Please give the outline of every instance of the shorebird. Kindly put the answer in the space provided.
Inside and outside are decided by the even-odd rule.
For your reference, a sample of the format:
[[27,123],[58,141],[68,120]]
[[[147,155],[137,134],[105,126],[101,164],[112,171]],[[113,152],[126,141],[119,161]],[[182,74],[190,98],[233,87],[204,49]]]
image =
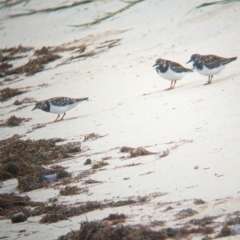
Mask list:
[[210,84],[212,83],[213,75],[220,73],[224,68],[226,64],[236,60],[237,58],[238,57],[226,58],[221,57],[214,55],[206,55],[194,54],[190,57],[192,58],[186,63],[193,62],[193,67],[196,71],[202,75],[207,76],[208,76],[208,82],[204,84],[207,85],[205,84]]
[[55,97],[47,100],[39,101],[38,101],[35,106],[32,110],[39,109],[44,111],[47,112],[58,114],[57,118],[53,121],[56,122],[62,113],[64,114],[60,120],[62,120],[64,117],[67,111],[71,110],[73,108],[83,101],[88,100],[88,98],[77,98],[59,97]]
[[171,81],[171,84],[169,88],[164,90],[169,90],[174,89],[175,86],[177,81],[178,80],[182,79],[188,72],[193,72],[193,70],[184,67],[178,63],[160,58],[156,60],[156,63],[152,66],[155,67],[158,74],[163,78]]

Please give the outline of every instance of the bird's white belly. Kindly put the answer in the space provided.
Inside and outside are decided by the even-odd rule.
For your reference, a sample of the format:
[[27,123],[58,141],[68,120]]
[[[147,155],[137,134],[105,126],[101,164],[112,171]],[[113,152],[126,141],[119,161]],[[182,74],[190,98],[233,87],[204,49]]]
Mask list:
[[51,113],[60,114],[64,113],[75,107],[79,102],[77,102],[77,103],[69,105],[64,106],[60,106],[50,105],[50,111]]
[[170,68],[168,68],[168,70],[164,73],[159,72],[161,71],[157,71],[159,75],[165,79],[172,81],[177,80],[179,80],[183,78],[186,74],[186,72],[179,73],[175,72]]
[[205,76],[209,76],[214,75],[219,73],[224,69],[224,65],[222,65],[218,67],[213,69],[210,69],[204,66],[203,65],[203,69],[201,70],[200,70],[196,68],[195,69],[197,72]]

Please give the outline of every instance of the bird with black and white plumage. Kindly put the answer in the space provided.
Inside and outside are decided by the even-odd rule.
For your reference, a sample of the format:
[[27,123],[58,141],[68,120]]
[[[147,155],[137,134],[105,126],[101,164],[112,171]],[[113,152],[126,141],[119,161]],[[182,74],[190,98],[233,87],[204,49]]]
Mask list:
[[63,112],[63,115],[60,120],[62,120],[66,114],[66,112],[77,106],[80,102],[88,100],[88,98],[77,98],[59,97],[53,97],[55,98],[46,99],[48,100],[38,101],[35,105],[35,106],[32,110],[38,109],[42,110],[46,112],[55,113],[53,114],[58,114],[57,118],[54,121],[55,123]]
[[208,82],[204,85],[209,84],[211,84],[212,83],[213,75],[215,75],[221,72],[225,67],[225,65],[237,59],[237,57],[226,58],[215,55],[207,55],[193,54],[190,59],[187,63],[193,62],[193,68],[200,74],[206,76],[208,76]]
[[160,58],[159,59],[158,58],[153,66],[154,67],[155,67],[158,74],[163,78],[171,81],[171,84],[169,88],[164,90],[169,90],[174,89],[175,86],[177,81],[183,78],[187,73],[192,72],[194,70],[184,67],[180,64],[179,63],[164,59]]

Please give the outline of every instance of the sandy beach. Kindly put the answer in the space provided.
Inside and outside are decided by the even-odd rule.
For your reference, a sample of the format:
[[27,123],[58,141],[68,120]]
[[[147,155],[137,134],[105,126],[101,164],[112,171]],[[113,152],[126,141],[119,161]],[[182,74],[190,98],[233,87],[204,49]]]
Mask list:
[[[106,203],[111,201],[134,200],[136,204],[98,209],[57,222],[46,224],[39,222],[43,215],[29,217],[25,222],[12,224],[11,219],[1,216],[0,239],[55,239],[73,230],[79,230],[80,222],[101,220],[113,213],[127,215],[126,220],[121,224],[134,226],[140,224],[158,230],[162,228],[186,226],[191,219],[201,219],[207,216],[216,217],[210,225],[215,231],[206,234],[197,233],[176,239],[212,239],[217,236],[230,218],[239,217],[240,198],[239,149],[240,136],[238,132],[238,126],[240,122],[240,90],[239,59],[227,65],[221,73],[213,77],[213,84],[205,85],[207,78],[195,72],[187,74],[182,80],[178,81],[174,90],[164,91],[171,83],[160,77],[152,66],[159,57],[177,62],[188,68],[192,68],[192,64],[186,64],[194,53],[218,55],[224,57],[239,57],[240,49],[239,41],[240,3],[219,4],[198,8],[204,1],[143,0],[135,3],[115,0],[92,1],[74,6],[70,6],[74,1],[65,2],[60,0],[46,3],[38,1],[21,1],[17,4],[9,5],[4,0],[0,4],[0,49],[21,46],[33,48],[25,53],[25,57],[9,61],[15,67],[19,67],[35,57],[34,51],[47,47],[53,49],[68,48],[72,50],[55,52],[62,57],[44,65],[44,69],[31,75],[24,74],[14,74],[0,78],[0,90],[8,87],[22,89],[25,93],[10,98],[0,103],[0,119],[2,124],[12,116],[30,119],[16,127],[1,126],[0,141],[9,138],[18,133],[22,140],[34,140],[56,138],[61,138],[68,142],[80,141],[82,151],[51,165],[60,165],[71,173],[71,179],[75,179],[79,173],[92,169],[92,165],[84,165],[86,159],[107,164],[80,180],[69,183],[69,185],[88,189],[81,194],[66,196],[58,194],[63,185],[56,181],[42,188],[27,192],[19,191],[17,178],[0,181],[0,194],[15,193],[21,196],[27,195],[32,201],[48,202],[50,198],[57,198],[57,203],[71,207],[91,201]],[[67,113],[63,121],[53,122],[57,115],[37,110],[32,112],[35,102],[57,96],[76,98],[88,97],[89,101],[83,102]],[[146,149],[150,154],[131,157],[131,153],[122,151],[122,147]],[[25,98],[34,99],[20,108],[13,104],[16,100],[20,101]],[[175,217],[184,209],[192,209],[194,213],[181,218]],[[239,235],[234,236],[230,234],[223,239],[239,239]],[[86,140],[86,135],[93,133],[98,137]],[[155,221],[165,222],[160,226],[150,225]],[[97,181],[92,184],[85,184],[88,179]],[[195,200],[203,200],[202,204],[197,204]],[[84,46],[83,52],[76,51]],[[237,224],[227,225],[230,229]],[[12,79],[6,82],[7,77]]]

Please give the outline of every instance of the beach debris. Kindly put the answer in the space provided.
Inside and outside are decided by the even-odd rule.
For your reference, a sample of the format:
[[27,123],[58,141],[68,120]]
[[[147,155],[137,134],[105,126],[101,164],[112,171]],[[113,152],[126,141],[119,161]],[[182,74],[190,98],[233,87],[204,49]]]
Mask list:
[[[79,231],[72,231],[65,235],[59,237],[58,240],[75,239],[82,240],[86,239],[86,234],[88,237],[88,239],[99,239],[110,240],[114,239],[118,240],[123,239],[122,236],[124,236],[124,239],[138,239],[157,240],[155,239],[161,240],[165,240],[170,238],[179,239],[184,239],[188,236],[192,234],[202,234],[204,235],[213,233],[213,228],[192,228],[188,227],[174,228],[165,228],[158,230],[152,230],[150,226],[136,225],[130,225],[122,224],[115,226],[109,226],[108,222],[104,221],[89,221],[85,222],[82,222]],[[161,221],[159,223],[163,224]]]
[[7,87],[7,88],[0,89],[0,101],[5,101],[10,98],[14,96],[22,94],[26,92],[26,90],[21,90],[17,88],[11,88]]
[[57,178],[66,178],[71,176],[71,175],[68,171],[64,170],[60,170],[57,175]]
[[135,148],[130,150],[130,157],[132,158],[140,156],[150,155],[151,154],[155,154],[151,152],[150,152],[144,148],[140,147],[139,148]]
[[46,127],[46,124],[34,124],[36,125],[32,125],[32,129],[35,130],[33,129],[37,129],[41,128]]
[[162,220],[158,221],[160,220],[156,220],[152,221],[149,221],[152,223],[150,225],[151,227],[164,226],[166,222],[164,221],[160,221]]
[[20,213],[15,213],[11,218],[12,223],[18,223],[23,222],[27,220],[27,216],[22,212],[18,212]]
[[[53,166],[50,168],[45,168],[41,166],[43,165],[50,164],[54,159],[54,163],[59,160],[67,158],[72,156],[70,154],[72,145],[79,145],[78,141],[75,143],[57,144],[65,139],[54,138],[50,139],[31,140],[29,139],[25,140],[21,140],[21,137],[18,135],[13,135],[11,138],[0,140],[0,149],[1,147],[0,156],[1,161],[0,170],[0,180],[6,180],[12,178],[17,178],[18,182],[18,189],[21,191],[29,191],[40,188],[44,187],[43,175],[57,174],[57,178],[67,177],[72,176],[60,166]],[[15,164],[19,170],[16,170],[9,168],[9,163],[11,167],[11,165]],[[78,151],[81,151],[80,147]]]
[[171,206],[168,206],[167,208],[162,211],[165,212],[175,209]]
[[231,234],[234,235],[239,235],[240,233],[240,224],[238,224],[234,225],[231,229]]
[[161,158],[168,156],[170,153],[169,149],[168,149],[164,151],[158,156]]
[[88,189],[86,188],[80,188],[76,186],[66,186],[66,187],[60,190],[60,195],[66,196],[70,195],[74,195],[86,192],[88,192]]
[[89,134],[84,135],[84,141],[83,139],[84,143],[86,141],[92,141],[105,136],[107,135],[100,135],[95,133],[91,133]]
[[92,163],[91,159],[87,158],[89,159],[85,159],[87,160],[84,162],[84,165],[90,165]]
[[131,150],[135,148],[133,148],[124,146],[120,148],[120,152],[123,153],[130,153]]
[[35,160],[33,161],[40,162],[45,160],[45,156],[42,154],[37,155],[34,159]]
[[34,74],[43,70],[45,65],[49,63],[50,62],[54,61],[57,59],[61,58],[60,55],[51,53],[50,53],[42,56],[40,56],[36,58],[32,58],[25,64],[19,67],[14,68],[6,71],[7,76],[8,75],[17,74],[23,74],[25,73],[27,77],[28,76],[34,75]]
[[92,169],[98,169],[103,167],[107,165],[109,165],[109,163],[102,161],[92,161]]
[[203,200],[201,199],[194,199],[194,204],[198,205],[203,204],[207,203]]
[[84,184],[91,184],[98,183],[102,183],[102,181],[101,181],[90,179],[87,180],[86,181],[85,179]]
[[195,170],[199,169],[199,166],[195,165],[197,166],[194,166],[194,168]]
[[[0,72],[0,78],[2,78],[6,76],[7,75],[3,72]],[[1,69],[1,65],[0,67]],[[6,82],[6,79],[5,80]]]
[[14,176],[16,176],[19,171],[19,169],[18,165],[12,162],[10,162],[6,164],[6,171],[10,173]]
[[0,126],[9,126],[11,127],[18,126],[21,125],[19,124],[23,122],[27,122],[32,118],[25,118],[17,117],[14,115],[10,117],[4,122],[5,123],[0,124]]
[[33,98],[30,98],[26,97],[21,100],[18,100],[18,99],[13,102],[13,105],[20,105],[28,103],[33,103],[37,101]]
[[194,210],[190,208],[186,209],[184,209],[180,211],[176,214],[175,215],[175,219],[178,219],[176,220],[192,216],[198,213],[199,212],[197,212]]
[[191,224],[196,225],[203,227],[206,227],[204,226],[212,224],[214,223],[213,220],[214,219],[218,218],[218,216],[212,216],[214,217],[207,216],[205,217],[204,217],[200,219],[192,219],[188,222]]
[[142,156],[153,154],[156,154],[152,152],[150,152],[144,148],[143,147],[133,148],[124,146],[120,148],[120,152],[125,153],[130,153],[130,158],[132,158]]
[[114,207],[124,206],[129,205],[136,203],[136,201],[130,200],[126,201],[122,201],[114,202],[102,203],[98,201],[88,201],[83,204],[79,206],[73,206],[59,205],[55,205],[50,208],[48,208],[48,211],[46,215],[41,218],[40,223],[50,223],[68,219],[70,217],[77,216],[97,209],[101,210],[105,208]]
[[225,225],[221,228],[220,233],[219,233],[214,237],[217,238],[224,237],[232,235],[231,234],[231,229],[226,225]]
[[43,176],[43,180],[51,182],[51,181],[55,181],[57,178],[57,174],[55,173],[50,175],[45,175]]
[[[227,220],[226,219],[226,224],[229,225],[231,225],[240,224],[240,217],[238,216],[231,218]],[[238,210],[236,213],[239,214]]]
[[154,173],[156,171],[151,171],[141,174],[138,175],[141,176],[142,176]]
[[125,221],[127,217],[125,214],[121,214],[115,213],[117,214],[109,214],[109,216],[105,218],[101,219],[103,220],[101,221],[108,222],[108,224],[112,225],[110,226],[114,225],[125,222]]
[[102,159],[103,161],[112,159],[112,157],[110,156],[105,156],[107,157],[102,157]]

